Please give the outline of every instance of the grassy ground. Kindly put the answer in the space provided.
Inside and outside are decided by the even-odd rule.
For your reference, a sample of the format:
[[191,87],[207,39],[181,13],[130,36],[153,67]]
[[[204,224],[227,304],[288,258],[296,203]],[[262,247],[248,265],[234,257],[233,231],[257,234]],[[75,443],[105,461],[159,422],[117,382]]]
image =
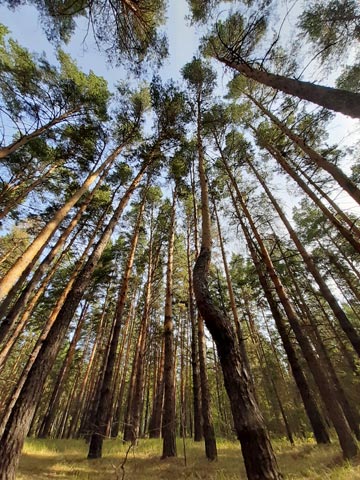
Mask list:
[[[142,440],[137,447],[129,452],[123,471],[120,466],[124,460],[128,446],[117,441],[105,441],[103,458],[99,460],[86,460],[87,447],[82,440],[38,440],[32,439],[27,441],[21,459],[17,480],[73,479],[84,480],[139,480],[158,479],[183,480],[190,479],[225,480],[246,479],[244,468],[238,444],[228,441],[218,441],[218,461],[210,463],[204,458],[204,444],[196,444],[190,440],[186,440],[186,453],[187,463],[185,467],[182,441],[178,441],[178,458],[160,460],[161,448],[161,440]],[[312,443],[299,442],[294,448],[285,442],[275,441],[274,445],[280,468],[286,479],[337,480],[360,480],[360,458],[350,463],[342,461],[338,446],[319,447]]]

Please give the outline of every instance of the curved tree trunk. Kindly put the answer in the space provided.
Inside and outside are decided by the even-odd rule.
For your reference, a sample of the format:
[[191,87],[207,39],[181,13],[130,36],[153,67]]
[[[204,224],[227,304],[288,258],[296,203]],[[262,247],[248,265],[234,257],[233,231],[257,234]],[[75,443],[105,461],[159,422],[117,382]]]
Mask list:
[[265,425],[257,404],[251,381],[234,331],[229,320],[214,304],[210,296],[207,278],[211,259],[211,226],[209,206],[208,190],[201,142],[197,142],[201,149],[199,157],[199,173],[201,193],[202,235],[201,250],[194,267],[194,290],[198,308],[215,342],[224,377],[225,386],[230,402],[236,433],[241,444],[248,480],[277,480],[281,478]]
[[[203,422],[202,426],[205,443],[205,448],[206,456],[209,460],[213,460],[217,459],[217,450],[215,434],[211,413],[210,394],[207,371],[206,358],[206,348],[204,322],[196,294],[195,264],[193,278],[193,287],[199,310],[199,314],[197,318],[198,330],[198,338],[199,358],[201,389],[202,417]],[[197,99],[197,139],[198,161],[198,169],[201,188],[202,233],[202,247],[204,244],[211,246],[211,225],[209,209],[209,203],[206,176],[205,178],[204,152],[202,140],[201,100],[201,93],[199,93]],[[198,247],[196,243],[196,252],[198,252]]]

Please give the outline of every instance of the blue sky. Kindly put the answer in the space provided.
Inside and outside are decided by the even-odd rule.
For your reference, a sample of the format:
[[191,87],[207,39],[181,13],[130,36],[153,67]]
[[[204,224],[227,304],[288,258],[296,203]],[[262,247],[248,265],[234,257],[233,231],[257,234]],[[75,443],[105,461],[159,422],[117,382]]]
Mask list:
[[[167,21],[165,28],[168,37],[169,47],[169,55],[159,73],[164,80],[170,78],[181,80],[180,69],[196,54],[199,41],[203,33],[198,26],[192,27],[185,18],[188,13],[187,0],[174,0],[168,2]],[[56,63],[55,47],[49,43],[44,34],[35,8],[27,6],[11,11],[4,6],[0,6],[0,21],[10,29],[13,37],[23,46],[27,47],[31,51],[39,53],[45,51],[48,58],[51,62]],[[124,67],[111,67],[107,62],[105,54],[99,52],[91,35],[87,35],[87,24],[85,20],[78,22],[78,27],[68,46],[63,47],[77,62],[80,67],[86,72],[91,70],[107,79],[110,88],[119,80],[128,80],[128,75]],[[336,115],[335,119],[328,127],[330,143],[340,142],[343,147],[348,143],[352,143],[359,138],[359,123],[342,115]],[[225,89],[229,76],[223,74],[222,65],[216,65],[218,73],[218,85],[217,94],[220,95]],[[344,163],[343,167],[346,172],[350,173],[349,164]],[[285,28],[291,30],[290,22]],[[323,83],[332,81],[328,78]]]
[[[198,27],[191,27],[184,17],[188,14],[187,4],[185,0],[169,2],[167,14],[168,21],[165,28],[169,43],[169,55],[159,73],[165,79],[169,78],[180,79],[180,70],[196,53],[198,44],[201,34]],[[0,21],[11,30],[11,36],[31,51],[39,53],[45,51],[48,58],[51,62],[56,63],[55,48],[48,41],[43,32],[36,9],[27,5],[12,11],[1,5],[0,10]],[[120,79],[127,79],[128,75],[125,69],[120,67],[113,67],[108,64],[104,53],[99,52],[92,37],[91,32],[87,36],[87,22],[83,20],[78,22],[78,26],[76,32],[67,46],[61,47],[74,58],[82,69],[87,72],[91,69],[98,75],[102,76],[108,80],[110,87]]]

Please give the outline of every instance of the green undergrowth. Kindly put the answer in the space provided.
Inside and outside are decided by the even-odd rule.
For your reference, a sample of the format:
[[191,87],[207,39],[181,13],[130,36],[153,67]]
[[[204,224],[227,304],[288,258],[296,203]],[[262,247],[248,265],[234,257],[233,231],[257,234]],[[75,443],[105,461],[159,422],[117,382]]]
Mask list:
[[[103,458],[98,460],[87,460],[87,446],[83,440],[50,440],[28,439],[25,445],[17,477],[18,480],[72,479],[87,480],[131,480],[164,479],[177,480],[184,479],[233,480],[246,479],[245,472],[238,443],[225,440],[218,440],[218,462],[208,462],[204,457],[204,443],[195,443],[188,438],[185,443],[186,459],[185,463],[183,441],[178,439],[178,458],[160,460],[162,446],[160,440],[141,440],[138,446],[130,449],[123,470],[120,465],[124,462],[129,446],[118,440],[108,440],[104,442]],[[298,441],[294,447],[283,441],[273,441],[280,468],[286,479],[337,480],[360,480],[360,459],[356,459],[350,463],[342,460],[338,445],[318,446],[311,441]]]

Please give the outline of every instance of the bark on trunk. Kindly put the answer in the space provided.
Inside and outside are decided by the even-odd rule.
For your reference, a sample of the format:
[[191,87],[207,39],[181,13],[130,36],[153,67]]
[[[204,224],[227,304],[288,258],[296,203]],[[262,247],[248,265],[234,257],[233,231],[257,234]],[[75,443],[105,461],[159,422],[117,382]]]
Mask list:
[[112,401],[112,383],[118,345],[123,318],[123,314],[127,297],[129,282],[140,232],[140,226],[145,205],[146,195],[144,195],[135,226],[128,258],[122,280],[115,313],[113,329],[108,349],[109,349],[104,366],[105,371],[102,383],[98,386],[101,390],[97,409],[95,413],[94,424],[94,431],[91,435],[88,456],[89,459],[101,458],[102,452],[103,439],[107,437],[106,433],[107,427],[111,419],[111,415],[113,410]]
[[175,379],[174,346],[174,331],[172,311],[173,289],[173,261],[174,251],[175,229],[176,204],[177,196],[176,185],[173,194],[173,201],[169,229],[168,252],[166,279],[165,314],[164,323],[164,408],[162,425],[163,445],[162,459],[177,456],[176,441],[176,423],[175,400]]
[[342,113],[354,118],[360,118],[360,95],[356,93],[344,90],[314,84],[266,72],[266,71],[253,68],[247,63],[241,61],[230,60],[223,56],[215,55],[218,60],[247,77],[265,85],[288,94],[311,102],[331,110]]
[[[344,173],[341,169],[334,164],[328,161],[305,142],[304,139],[295,133],[290,129],[251,95],[247,94],[245,95],[258,107],[260,111],[272,121],[280,130],[283,133],[299,147],[315,165],[328,172],[341,187],[360,205],[360,191],[356,184],[348,177]],[[360,94],[359,96],[359,102],[360,100]]]
[[11,413],[0,442],[0,480],[14,480],[17,466],[25,437],[28,432],[37,404],[41,396],[44,383],[58,352],[71,320],[86,289],[90,282],[95,268],[121,215],[133,192],[141,180],[148,165],[145,163],[127,190],[115,211],[103,234],[87,262],[74,283],[71,294],[66,299],[52,327],[42,345],[35,362],[29,372],[18,399]]
[[[229,397],[236,433],[241,444],[248,480],[278,480],[282,477],[279,471],[266,428],[255,398],[249,373],[247,369],[234,331],[229,320],[214,304],[211,298],[207,280],[211,256],[211,227],[207,181],[206,179],[201,139],[201,131],[198,124],[199,172],[201,195],[202,225],[202,240],[201,249],[194,268],[194,290],[198,308],[215,342],[224,377],[225,387]],[[200,122],[200,115],[197,120]]]
[[289,233],[290,237],[296,246],[308,270],[312,275],[319,287],[321,293],[329,305],[342,328],[357,353],[360,357],[360,336],[337,301],[335,297],[330,290],[324,279],[323,275],[318,270],[312,258],[301,242],[298,236],[285,215],[279,204],[254,166],[251,161],[247,160],[249,166],[262,186],[274,207]]

